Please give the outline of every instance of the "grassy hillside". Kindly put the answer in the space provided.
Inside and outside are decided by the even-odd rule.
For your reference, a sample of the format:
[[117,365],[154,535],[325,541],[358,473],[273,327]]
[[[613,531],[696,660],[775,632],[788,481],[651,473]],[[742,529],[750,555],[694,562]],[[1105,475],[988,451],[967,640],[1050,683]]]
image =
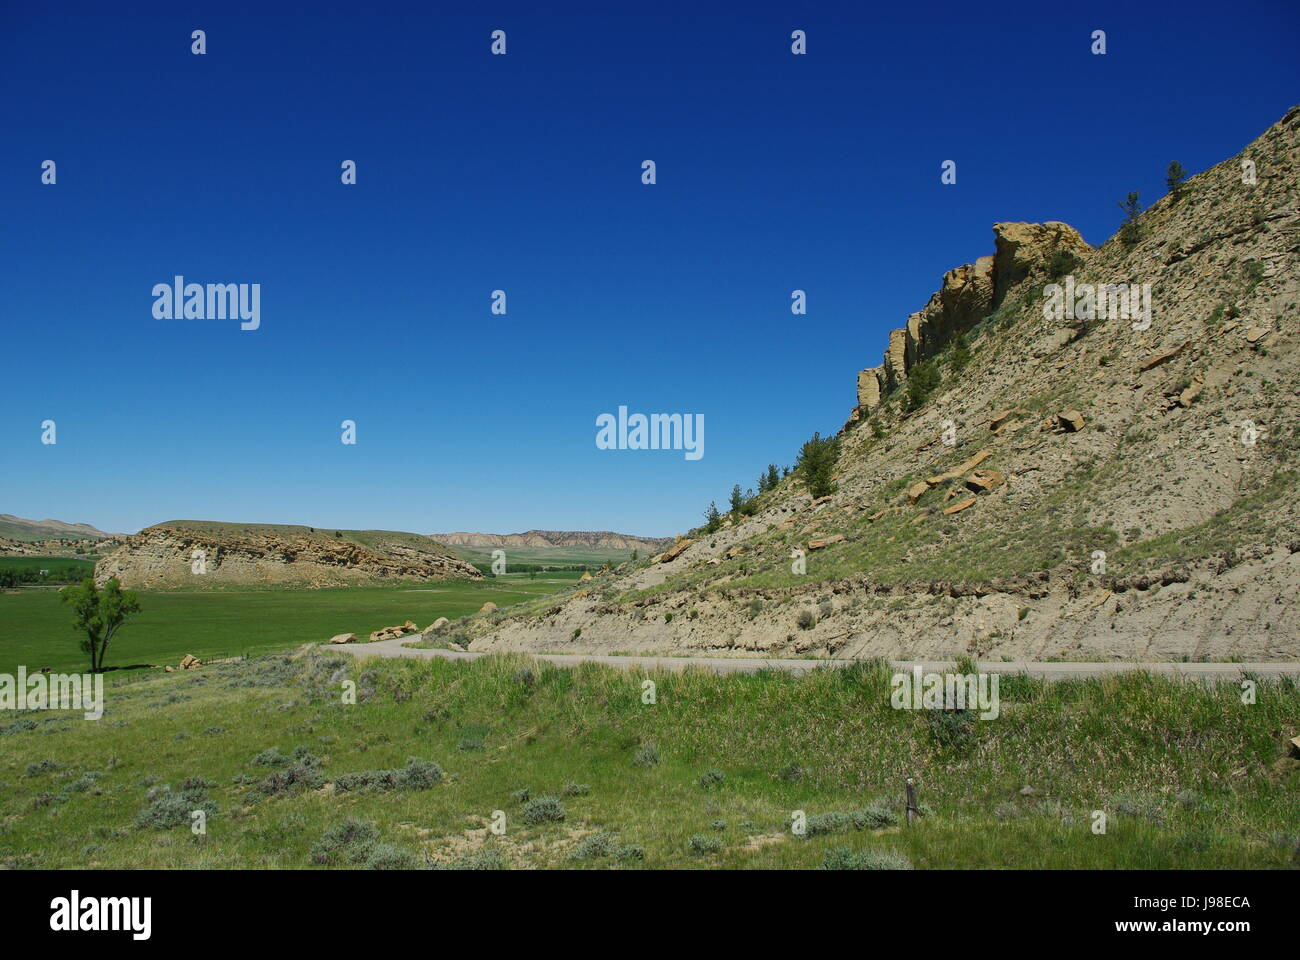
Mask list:
[[[370,661],[312,650],[173,675],[110,676],[107,714],[95,722],[44,713],[13,717],[0,731],[0,867],[190,868],[372,866],[639,868],[778,867],[1295,868],[1300,861],[1300,762],[1284,754],[1300,710],[1300,694],[1293,683],[1261,683],[1256,704],[1244,706],[1234,683],[1213,689],[1137,674],[1099,681],[1044,682],[1005,677],[999,719],[890,709],[888,675],[874,663],[797,678],[785,675],[658,674],[655,704],[642,703],[643,677],[592,666],[565,671],[516,655],[466,662]],[[912,829],[901,826],[903,780],[915,776],[924,815]],[[209,812],[206,835],[190,834],[192,809]],[[357,703],[341,703],[340,680],[357,681]],[[807,835],[791,835],[792,811],[807,815]],[[485,829],[495,810],[504,813],[505,835]],[[1109,818],[1104,835],[1092,830],[1097,809]]]
[[399,531],[373,530],[351,530],[332,528],[319,528],[301,525],[232,523],[220,521],[205,521],[179,520],[162,523],[154,526],[200,532],[219,537],[235,537],[243,535],[277,535],[283,537],[310,537],[316,539],[341,539],[373,549],[382,549],[395,545],[400,545],[427,551],[431,545],[428,538],[418,534]]
[[0,514],[0,537],[27,542],[34,542],[52,539],[101,539],[111,536],[87,524],[69,524],[56,521],[33,521],[6,514]]
[[[282,590],[138,591],[143,609],[114,639],[108,659],[108,666],[176,663],[186,652],[201,658],[281,650],[307,642],[321,642],[338,633],[355,632],[362,640],[378,628],[413,620],[422,628],[442,615],[453,619],[476,611],[488,600],[502,606],[555,591],[569,581],[558,575],[532,580],[508,577],[487,581],[453,581],[313,590]],[[0,672],[13,672],[20,663],[32,670],[47,666],[56,671],[84,670],[85,656],[78,648],[70,611],[54,589],[29,589],[0,594],[0,621],[7,626],[0,640]]]

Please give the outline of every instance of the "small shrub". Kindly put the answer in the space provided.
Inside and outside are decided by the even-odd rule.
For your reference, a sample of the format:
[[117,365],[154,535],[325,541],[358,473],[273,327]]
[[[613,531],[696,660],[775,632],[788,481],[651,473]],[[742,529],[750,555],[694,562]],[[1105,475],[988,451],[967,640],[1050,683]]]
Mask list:
[[660,755],[657,746],[650,744],[646,744],[639,747],[633,759],[633,764],[642,767],[649,767],[657,765],[660,761]]
[[709,769],[699,776],[699,781],[700,785],[707,788],[721,784],[724,780],[725,776],[722,771],[715,769]]
[[821,868],[825,870],[909,870],[913,867],[909,859],[902,854],[892,850],[878,851],[854,851],[851,847],[843,846],[826,851]]
[[565,820],[565,812],[559,798],[552,796],[542,796],[529,801],[523,806],[522,815],[524,821],[530,825],[537,825],[548,822],[560,822]]
[[405,768],[371,770],[340,776],[334,781],[336,791],[344,792],[357,791],[370,791],[385,792],[397,790],[419,790],[428,789],[442,782],[444,775],[442,768],[434,762],[411,757]]
[[344,862],[351,863],[359,863],[367,860],[371,849],[378,840],[380,831],[371,823],[350,818],[328,829],[311,849],[311,857],[314,863],[325,864]]
[[710,854],[718,852],[722,849],[723,843],[721,839],[717,837],[700,834],[696,834],[689,837],[688,846],[691,851],[698,854]]

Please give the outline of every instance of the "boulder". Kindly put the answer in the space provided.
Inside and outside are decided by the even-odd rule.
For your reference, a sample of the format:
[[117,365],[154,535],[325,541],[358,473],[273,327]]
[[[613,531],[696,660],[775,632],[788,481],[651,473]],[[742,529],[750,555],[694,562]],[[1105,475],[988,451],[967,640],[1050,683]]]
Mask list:
[[[488,601],[483,604],[478,613],[483,614],[489,614],[497,611],[498,607],[494,602]],[[589,575],[586,579],[591,579]]]
[[1072,409],[1063,412],[1056,415],[1056,421],[1058,428],[1068,432],[1076,432],[1084,428],[1085,423],[1085,419],[1080,411]]
[[670,562],[679,556],[690,546],[696,541],[688,538],[682,538],[676,542],[666,551],[661,556],[664,563]]
[[725,556],[728,559],[733,559],[741,555],[744,551],[744,547],[738,544],[733,546],[726,551]]
[[582,575],[579,579],[582,581],[589,581],[593,579],[592,574],[588,571],[584,571]]
[[428,634],[436,632],[448,626],[450,622],[448,618],[444,617],[439,617],[423,631],[424,634]]
[[818,550],[833,544],[845,541],[845,536],[841,534],[837,534],[823,538],[809,540],[808,545],[808,550]]
[[357,642],[357,637],[355,633],[343,633],[331,637],[329,642],[333,644],[340,644]]
[[1254,344],[1264,339],[1271,331],[1269,328],[1252,327],[1247,330],[1246,337],[1247,342]]
[[975,470],[965,478],[965,486],[977,493],[982,492],[989,492],[1005,483],[1005,476],[1000,472],[993,470]]
[[184,670],[192,669],[201,665],[201,661],[192,655],[186,654],[179,663],[179,669]]
[[909,504],[914,504],[929,490],[931,483],[927,481],[920,481],[908,488],[907,497]]
[[945,508],[942,512],[946,515],[954,514],[964,510],[972,506],[977,502],[977,498],[972,496]]

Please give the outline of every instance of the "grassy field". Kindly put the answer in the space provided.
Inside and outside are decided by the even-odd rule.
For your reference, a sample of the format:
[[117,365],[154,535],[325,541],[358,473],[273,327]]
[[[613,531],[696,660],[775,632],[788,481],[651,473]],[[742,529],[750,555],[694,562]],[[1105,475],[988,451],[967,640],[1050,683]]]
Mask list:
[[72,582],[93,574],[96,561],[69,557],[0,556],[0,571],[11,570],[19,573],[38,574],[40,570],[49,570],[46,581],[63,583]]
[[[1292,683],[1260,683],[1256,704],[1244,706],[1233,683],[1213,689],[1137,674],[1099,681],[1044,682],[1004,677],[1000,718],[890,709],[888,675],[877,664],[808,675],[654,674],[656,703],[643,703],[643,676],[595,666],[563,671],[517,655],[468,662],[370,661],[313,650],[173,674],[110,674],[106,715],[96,722],[60,714],[24,713],[0,726],[0,867],[194,868],[356,866],[382,867],[861,868],[1296,868],[1300,863],[1300,761],[1286,756],[1284,736],[1294,735],[1300,695]],[[901,824],[904,777],[916,777],[923,815],[911,829]],[[191,833],[191,810],[208,813],[205,835]],[[343,679],[357,682],[356,703],[341,702]],[[790,831],[794,810],[808,817],[805,836]],[[1108,816],[1104,835],[1092,832],[1097,809]],[[496,810],[505,834],[486,829]]]
[[[442,615],[452,619],[477,611],[488,600],[501,607],[560,589],[578,575],[549,574],[534,580],[510,577],[481,581],[449,581],[313,590],[271,590],[139,591],[143,611],[126,625],[112,642],[106,665],[175,664],[186,652],[201,658],[282,650],[350,631],[365,640],[374,629],[413,620],[422,628]],[[56,588],[29,588],[0,593],[0,621],[5,628],[0,638],[0,672],[13,672],[18,665],[64,671],[84,669],[86,657],[79,651],[70,608],[62,603]]]

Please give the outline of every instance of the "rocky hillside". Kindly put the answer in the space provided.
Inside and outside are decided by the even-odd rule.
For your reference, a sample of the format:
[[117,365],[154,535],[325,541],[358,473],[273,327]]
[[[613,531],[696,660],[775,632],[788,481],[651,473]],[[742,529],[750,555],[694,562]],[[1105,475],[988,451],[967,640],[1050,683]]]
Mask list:
[[461,546],[515,548],[526,547],[534,548],[565,547],[647,551],[651,553],[661,551],[673,542],[673,538],[640,537],[604,531],[592,532],[530,530],[523,533],[503,535],[466,532],[429,535],[432,539],[448,545]]
[[214,587],[230,585],[297,585],[321,587],[387,580],[433,580],[481,577],[479,571],[424,536],[403,532],[339,530],[283,525],[233,524],[198,521],[173,521],[143,529],[96,565],[96,580],[101,584],[114,575],[127,587]]
[[992,252],[948,273],[928,303],[890,336],[881,362],[857,375],[855,405],[837,439],[832,493],[813,497],[799,469],[712,530],[692,530],[666,552],[543,600],[471,619],[456,631],[471,648],[844,657],[950,657],[969,653],[984,659],[1300,659],[1300,435],[1296,419],[1300,380],[1297,321],[1300,298],[1300,111],[1297,107],[1237,155],[1200,174],[1141,213],[1134,224],[1095,249],[1063,222],[994,224]]

